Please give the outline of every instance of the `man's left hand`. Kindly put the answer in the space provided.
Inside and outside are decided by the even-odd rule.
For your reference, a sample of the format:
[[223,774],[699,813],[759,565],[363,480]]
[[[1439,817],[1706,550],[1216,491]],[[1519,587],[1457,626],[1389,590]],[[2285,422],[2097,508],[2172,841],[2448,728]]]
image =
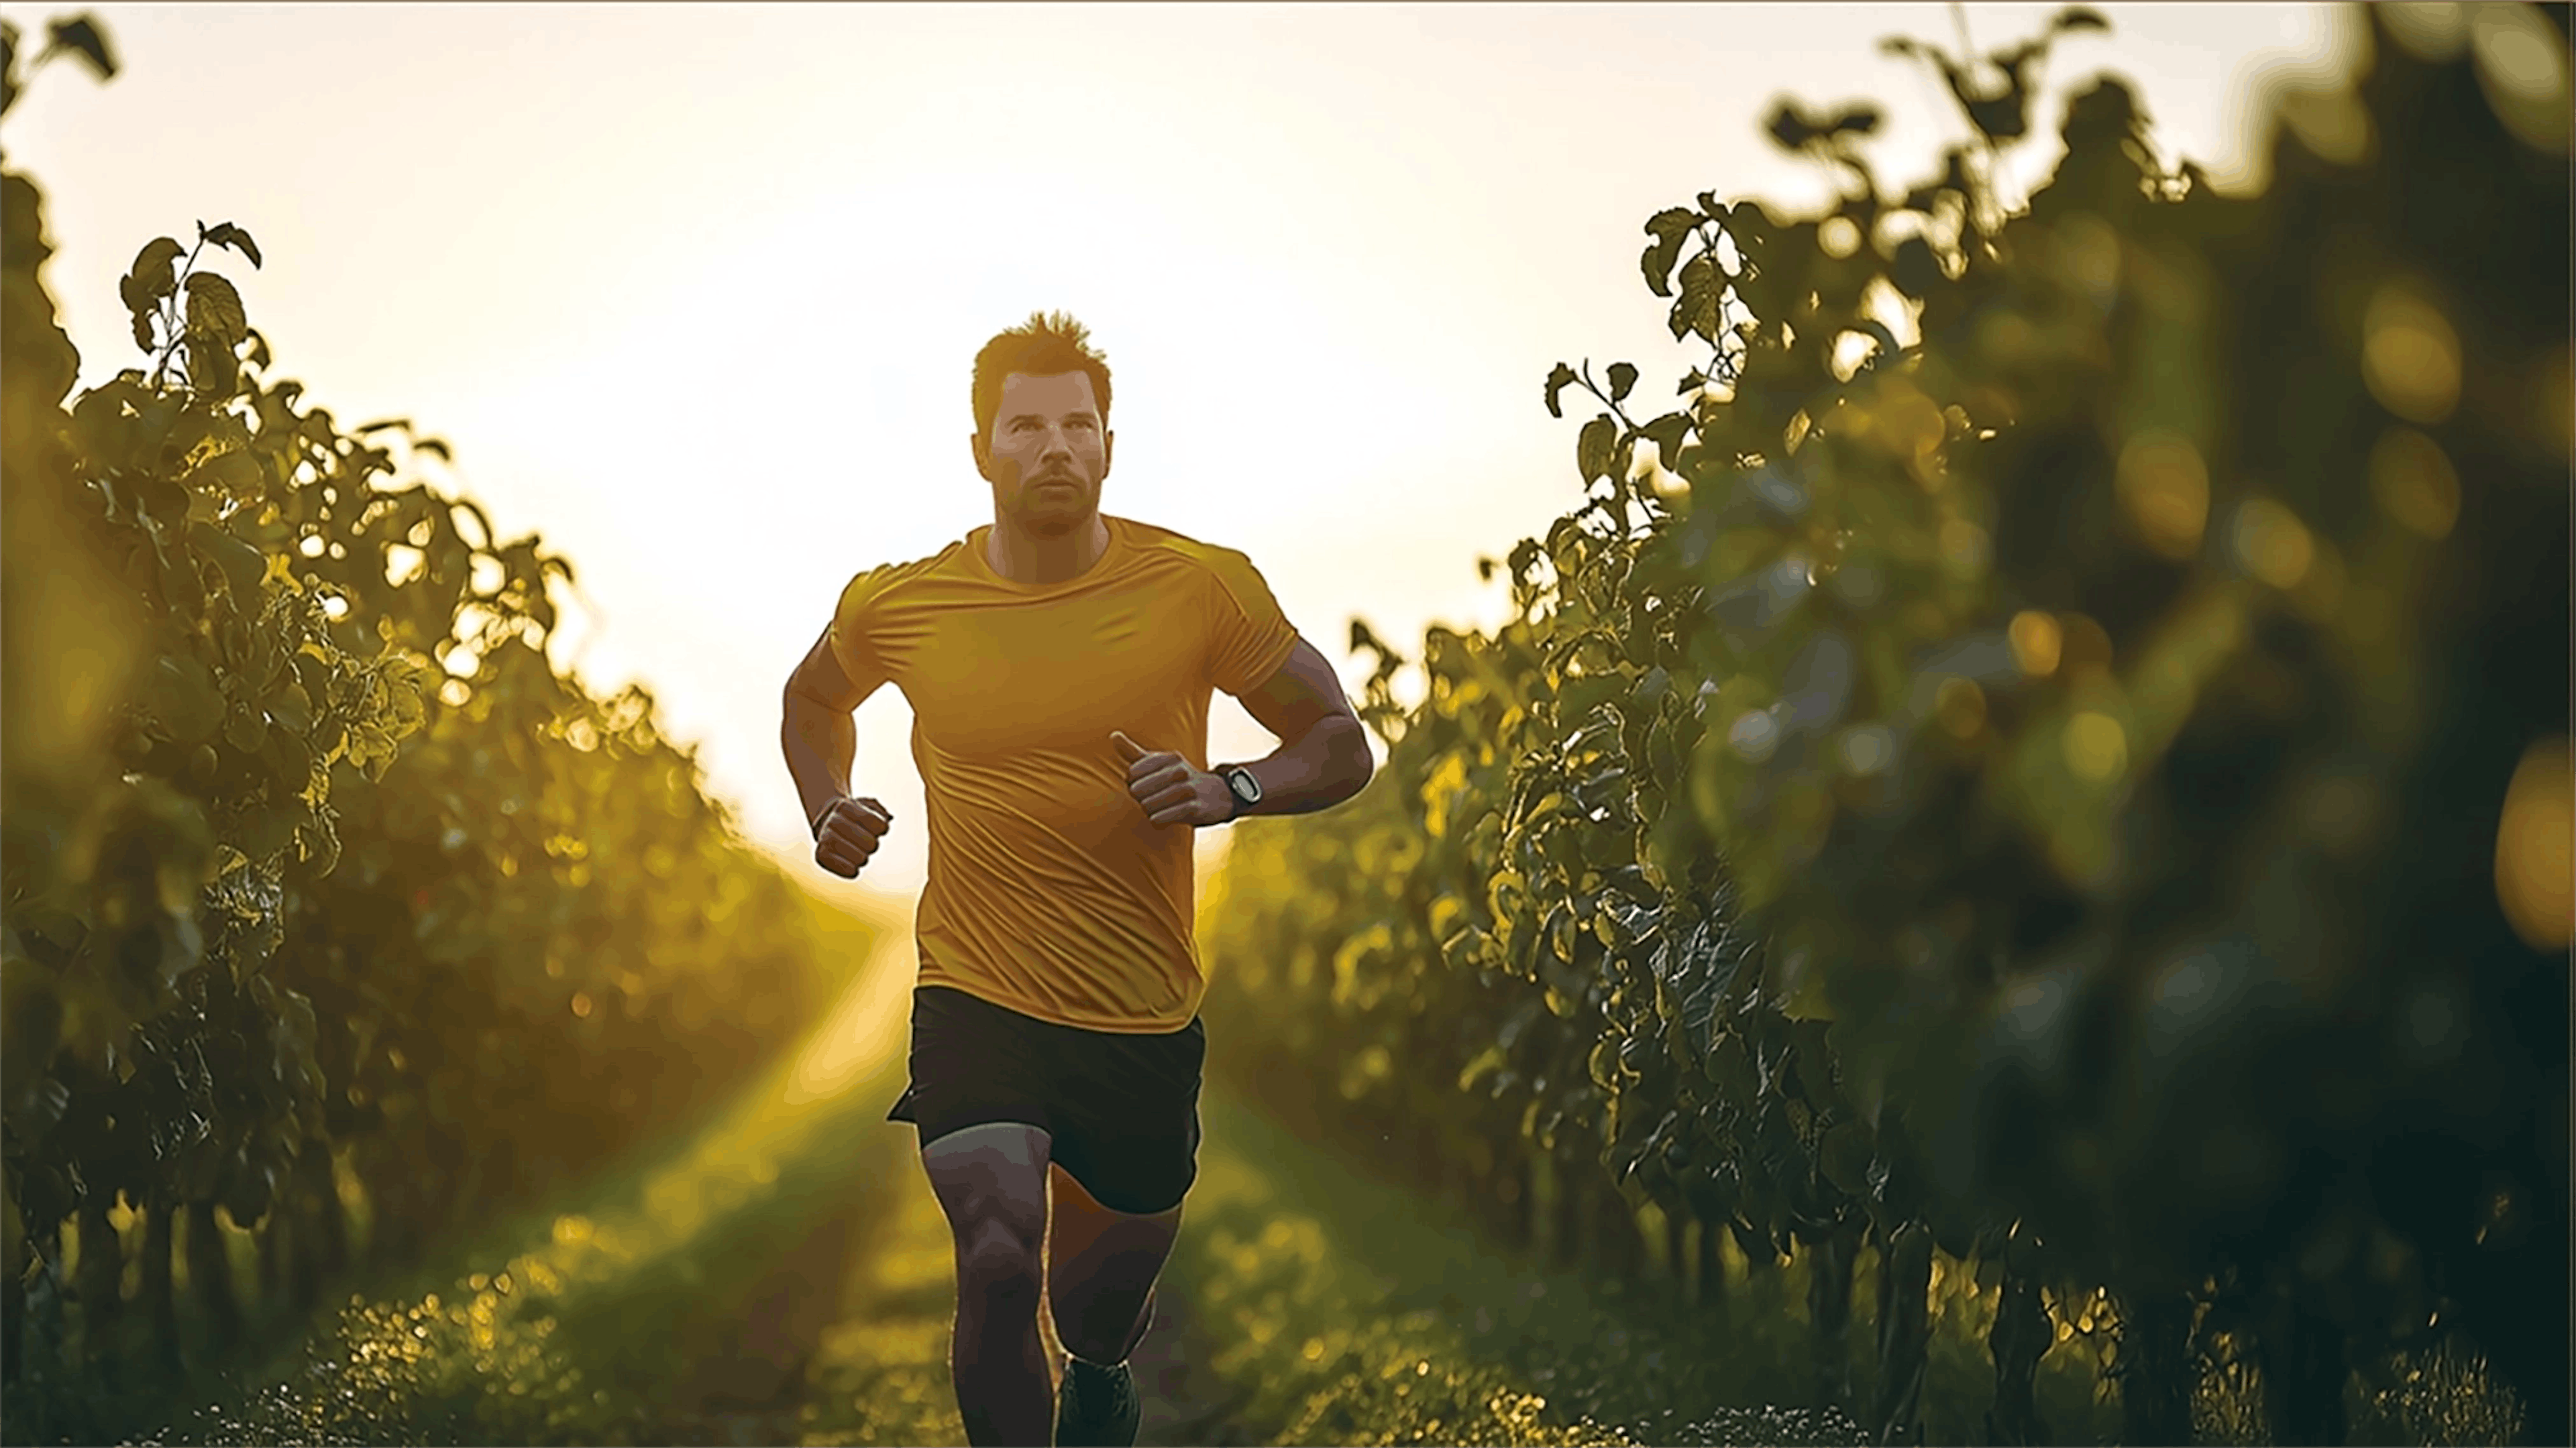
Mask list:
[[1126,763],[1129,791],[1155,825],[1185,824],[1196,827],[1222,823],[1233,817],[1235,806],[1232,791],[1220,776],[1193,768],[1184,757],[1170,751],[1149,751],[1118,730],[1110,736]]

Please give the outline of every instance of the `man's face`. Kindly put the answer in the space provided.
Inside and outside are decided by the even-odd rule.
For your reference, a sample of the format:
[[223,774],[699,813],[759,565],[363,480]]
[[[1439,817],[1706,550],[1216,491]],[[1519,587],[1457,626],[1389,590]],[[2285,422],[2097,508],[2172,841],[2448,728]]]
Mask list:
[[1051,375],[1007,374],[989,440],[975,439],[977,468],[993,487],[997,513],[1008,515],[1039,537],[1061,537],[1088,523],[1097,511],[1101,483],[1108,472],[1113,435],[1104,429],[1088,374],[1078,371]]

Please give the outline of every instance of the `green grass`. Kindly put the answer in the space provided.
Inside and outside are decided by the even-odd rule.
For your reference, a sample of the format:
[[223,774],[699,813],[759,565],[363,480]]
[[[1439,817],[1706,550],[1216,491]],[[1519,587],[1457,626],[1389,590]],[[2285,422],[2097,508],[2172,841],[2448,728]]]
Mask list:
[[[1241,1395],[1236,1441],[1501,1444],[1856,1441],[1849,1420],[1777,1406],[1803,1400],[1804,1356],[1781,1360],[1785,1332],[1739,1338],[1714,1314],[1684,1312],[1653,1287],[1624,1287],[1494,1250],[1453,1214],[1347,1166],[1227,1098],[1205,1100],[1207,1142],[1170,1280],[1194,1300],[1211,1367]],[[1774,1318],[1795,1282],[1730,1282],[1738,1317]]]
[[[1729,1239],[1721,1247],[1725,1279],[1706,1306],[1685,1305],[1652,1231],[1655,1278],[1626,1285],[1494,1247],[1457,1211],[1343,1162],[1230,1097],[1207,1097],[1202,1172],[1168,1278],[1196,1301],[1201,1353],[1243,1401],[1229,1443],[1779,1443],[1863,1441],[1860,1427],[1843,1416],[1780,1407],[1807,1402],[1814,1373],[1806,1259],[1756,1273]],[[2346,1408],[2352,1443],[2501,1444],[2520,1440],[2520,1409],[2470,1346],[2454,1339],[2428,1351],[2398,1355],[2347,1381]],[[1986,1346],[1997,1299],[1970,1265],[1936,1253],[1922,1418],[1926,1443],[1984,1443],[1995,1374]],[[2034,1399],[2050,1442],[2117,1443],[2122,1408],[2108,1364],[2117,1329],[2105,1300],[2050,1301],[2058,1337],[2037,1367]],[[2205,1376],[2194,1392],[2194,1441],[2215,1445],[2268,1442],[2259,1371],[2244,1362]],[[1876,1370],[1872,1315],[1879,1261],[1866,1250],[1855,1265],[1847,1382],[1865,1405]]]
[[[840,1311],[851,1262],[870,1255],[897,1167],[896,1130],[878,1121],[900,1071],[901,1005],[910,972],[888,973],[906,951],[885,951],[810,1038],[695,1137],[638,1159],[549,1210],[503,1218],[471,1236],[438,1267],[378,1283],[312,1323],[259,1371],[203,1382],[199,1395],[138,1438],[152,1442],[665,1442],[712,1438],[794,1377],[801,1357]],[[890,922],[847,920],[838,945],[850,951],[906,942]]]

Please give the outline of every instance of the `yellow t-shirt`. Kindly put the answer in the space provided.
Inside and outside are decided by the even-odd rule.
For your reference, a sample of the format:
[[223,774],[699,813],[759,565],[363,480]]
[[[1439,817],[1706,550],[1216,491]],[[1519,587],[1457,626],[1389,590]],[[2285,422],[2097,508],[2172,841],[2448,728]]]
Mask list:
[[1239,696],[1267,681],[1299,639],[1245,554],[1105,514],[1108,548],[1084,575],[1055,585],[1022,585],[998,575],[987,560],[988,525],[931,557],[862,572],[843,590],[829,637],[838,662],[862,691],[895,682],[916,711],[911,744],[926,790],[929,864],[916,922],[921,984],[949,986],[1047,1022],[1132,1034],[1178,1030],[1194,1016],[1205,988],[1193,932],[1192,827],[1152,825],[1127,788],[1127,767],[1110,731],[1205,767],[1208,711],[1214,688]]

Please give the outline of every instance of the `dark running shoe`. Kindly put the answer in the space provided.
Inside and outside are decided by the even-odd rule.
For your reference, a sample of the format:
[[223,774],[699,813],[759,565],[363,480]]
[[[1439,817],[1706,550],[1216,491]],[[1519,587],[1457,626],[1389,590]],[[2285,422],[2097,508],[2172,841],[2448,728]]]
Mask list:
[[1071,1357],[1060,1386],[1055,1443],[1063,1448],[1133,1448],[1138,1430],[1142,1408],[1130,1367],[1125,1363],[1106,1368]]

